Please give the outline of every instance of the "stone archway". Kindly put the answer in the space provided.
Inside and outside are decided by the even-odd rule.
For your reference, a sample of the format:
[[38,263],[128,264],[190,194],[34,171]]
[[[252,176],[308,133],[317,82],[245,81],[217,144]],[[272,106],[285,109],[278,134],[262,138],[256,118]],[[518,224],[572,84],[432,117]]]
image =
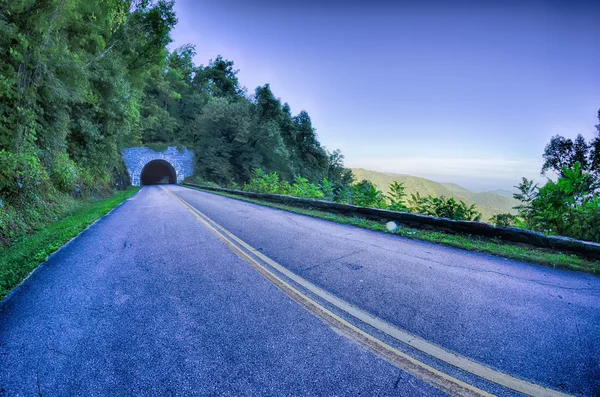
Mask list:
[[166,184],[177,184],[177,179],[176,172],[172,165],[166,161],[161,159],[152,160],[144,166],[140,174],[140,184],[143,185]]
[[[123,150],[122,156],[130,176],[132,185],[139,186],[142,184],[142,175],[145,167],[151,163],[155,165],[151,167],[159,167],[154,171],[166,173],[169,183],[180,183],[187,177],[192,176],[194,172],[193,161],[193,152],[184,147],[179,149],[170,145],[166,150],[159,152],[146,147],[136,147]],[[162,159],[163,163],[155,162]],[[173,177],[171,169],[175,172]],[[161,167],[164,171],[159,171]],[[169,164],[166,167],[164,163]]]

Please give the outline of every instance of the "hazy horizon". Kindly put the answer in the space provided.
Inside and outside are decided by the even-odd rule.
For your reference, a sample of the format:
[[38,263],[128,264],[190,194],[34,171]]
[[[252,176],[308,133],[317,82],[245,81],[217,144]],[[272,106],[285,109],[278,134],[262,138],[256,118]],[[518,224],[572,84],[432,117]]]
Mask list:
[[172,49],[188,43],[197,45],[196,64],[205,64],[219,54],[235,62],[240,82],[252,94],[257,86],[269,83],[273,92],[289,104],[294,113],[307,109],[323,145],[330,149],[342,149],[347,167],[420,176],[438,181],[453,182],[473,190],[511,189],[523,176],[540,180],[543,148],[553,135],[592,137],[600,101],[600,24],[600,4],[581,1],[566,2],[554,1],[510,2],[492,6],[471,2],[457,2],[451,7],[441,2],[404,2],[400,4],[377,1],[364,5],[357,1],[343,2],[207,1],[178,0],[175,5],[179,22],[173,33]]

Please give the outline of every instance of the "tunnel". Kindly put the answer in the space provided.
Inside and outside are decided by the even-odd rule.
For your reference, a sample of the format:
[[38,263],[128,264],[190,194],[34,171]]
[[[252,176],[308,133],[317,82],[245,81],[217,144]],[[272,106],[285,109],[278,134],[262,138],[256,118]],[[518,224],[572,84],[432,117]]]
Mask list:
[[145,165],[141,172],[140,179],[142,185],[167,184],[177,184],[177,179],[176,172],[171,164],[164,160],[152,160]]

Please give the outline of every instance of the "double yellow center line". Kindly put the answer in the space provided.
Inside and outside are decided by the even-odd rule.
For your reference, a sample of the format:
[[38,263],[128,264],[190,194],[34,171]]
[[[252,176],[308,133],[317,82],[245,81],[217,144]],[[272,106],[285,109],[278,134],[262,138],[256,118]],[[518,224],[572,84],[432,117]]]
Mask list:
[[439,360],[488,381],[529,396],[564,397],[568,395],[500,372],[440,347],[394,326],[346,302],[302,278],[258,251],[217,223],[187,202],[166,188],[161,188],[178,201],[217,237],[227,245],[231,250],[292,299],[344,335],[408,373],[446,393],[457,396],[491,396],[491,394],[448,375],[408,355],[357,327],[311,298],[284,279],[281,275],[360,322],[368,325],[396,340]]

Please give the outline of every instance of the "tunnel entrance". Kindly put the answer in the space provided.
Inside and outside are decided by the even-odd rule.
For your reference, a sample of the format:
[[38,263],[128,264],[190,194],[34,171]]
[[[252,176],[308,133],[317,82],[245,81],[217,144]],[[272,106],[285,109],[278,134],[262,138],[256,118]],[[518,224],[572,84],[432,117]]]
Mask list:
[[172,165],[166,161],[158,159],[160,160],[153,160],[147,163],[142,170],[140,176],[141,185],[168,184],[177,184],[177,179],[176,172]]

